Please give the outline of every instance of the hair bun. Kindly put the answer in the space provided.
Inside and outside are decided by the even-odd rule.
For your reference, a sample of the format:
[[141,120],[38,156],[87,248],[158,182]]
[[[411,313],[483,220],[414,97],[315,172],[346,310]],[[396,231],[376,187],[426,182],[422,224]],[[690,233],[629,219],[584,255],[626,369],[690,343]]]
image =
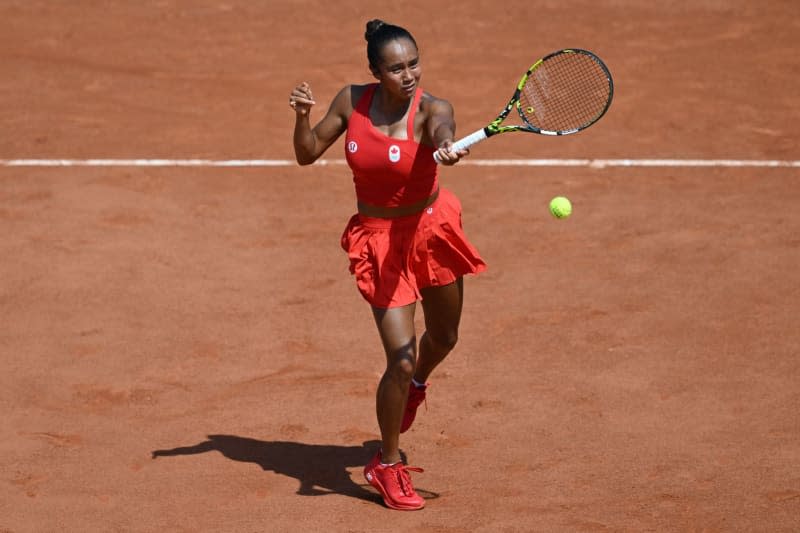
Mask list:
[[364,36],[365,40],[369,41],[370,37],[380,28],[385,25],[385,22],[379,19],[373,19],[366,23],[366,30]]

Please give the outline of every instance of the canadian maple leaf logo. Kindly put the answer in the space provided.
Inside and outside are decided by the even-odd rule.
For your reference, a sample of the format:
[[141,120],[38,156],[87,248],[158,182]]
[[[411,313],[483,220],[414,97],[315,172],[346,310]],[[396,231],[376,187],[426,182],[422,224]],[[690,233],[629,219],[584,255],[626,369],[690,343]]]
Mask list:
[[400,159],[401,155],[400,148],[396,145],[391,145],[389,149],[389,160],[394,163],[398,162]]

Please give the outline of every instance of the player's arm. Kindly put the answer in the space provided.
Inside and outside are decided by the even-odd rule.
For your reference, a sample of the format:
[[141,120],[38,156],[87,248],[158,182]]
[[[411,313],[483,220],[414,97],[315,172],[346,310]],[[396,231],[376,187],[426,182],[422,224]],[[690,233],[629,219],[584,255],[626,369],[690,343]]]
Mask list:
[[346,129],[349,116],[352,110],[350,91],[350,86],[343,88],[333,100],[325,116],[312,128],[310,124],[311,108],[316,104],[308,84],[304,82],[295,88],[290,95],[290,106],[295,110],[296,118],[293,139],[294,148],[297,162],[301,165],[308,165],[317,160]]
[[448,101],[431,97],[427,104],[427,111],[426,132],[428,137],[436,148],[439,155],[439,163],[447,165],[452,165],[459,161],[462,157],[468,155],[469,150],[463,150],[456,152],[452,152],[451,148],[455,134],[455,123],[453,107]]

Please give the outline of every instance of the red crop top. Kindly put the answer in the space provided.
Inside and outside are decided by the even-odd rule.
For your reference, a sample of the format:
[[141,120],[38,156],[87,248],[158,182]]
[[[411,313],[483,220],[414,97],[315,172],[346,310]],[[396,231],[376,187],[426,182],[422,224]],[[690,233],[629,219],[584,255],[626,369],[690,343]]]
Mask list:
[[423,91],[418,87],[407,118],[407,140],[396,139],[388,136],[375,128],[369,116],[369,109],[377,84],[370,84],[359,100],[349,120],[345,142],[345,153],[348,164],[352,170],[357,199],[371,205],[383,207],[395,207],[414,204],[427,198],[438,188],[438,166],[433,158],[434,149],[414,141],[414,118]]

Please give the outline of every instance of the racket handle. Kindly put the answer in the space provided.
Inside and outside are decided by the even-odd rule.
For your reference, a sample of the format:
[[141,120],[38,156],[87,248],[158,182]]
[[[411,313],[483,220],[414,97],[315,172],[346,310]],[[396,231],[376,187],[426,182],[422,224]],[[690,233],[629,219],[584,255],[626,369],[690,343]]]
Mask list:
[[[466,149],[477,143],[482,141],[488,137],[484,128],[478,130],[454,143],[451,148],[453,152]],[[438,153],[434,153],[434,158],[438,164],[441,162],[438,157]]]

